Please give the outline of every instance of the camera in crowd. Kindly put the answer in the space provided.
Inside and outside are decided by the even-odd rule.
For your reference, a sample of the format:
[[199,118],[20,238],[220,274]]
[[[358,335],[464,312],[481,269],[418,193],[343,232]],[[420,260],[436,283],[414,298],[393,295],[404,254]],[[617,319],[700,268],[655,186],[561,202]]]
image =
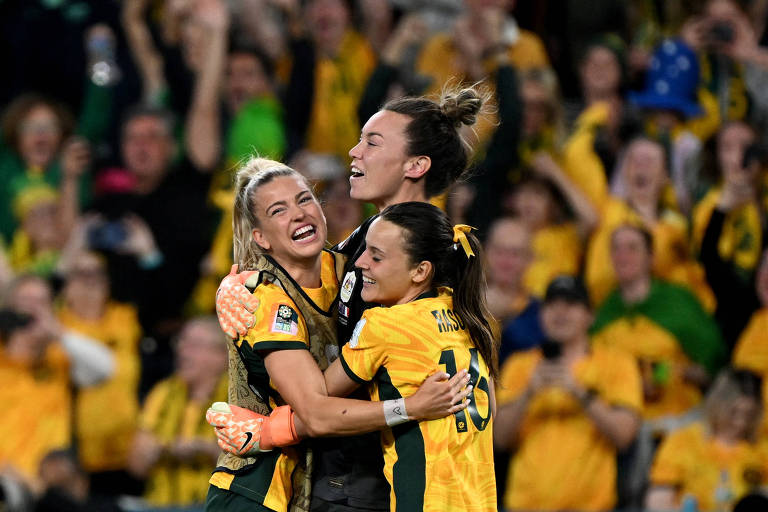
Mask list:
[[733,25],[731,23],[724,21],[718,21],[713,23],[709,31],[709,38],[713,43],[720,44],[730,44],[734,39],[735,33]]
[[87,234],[88,244],[92,249],[107,251],[116,251],[123,245],[128,236],[128,232],[124,223],[118,218],[113,220],[107,220],[97,223],[90,227]]

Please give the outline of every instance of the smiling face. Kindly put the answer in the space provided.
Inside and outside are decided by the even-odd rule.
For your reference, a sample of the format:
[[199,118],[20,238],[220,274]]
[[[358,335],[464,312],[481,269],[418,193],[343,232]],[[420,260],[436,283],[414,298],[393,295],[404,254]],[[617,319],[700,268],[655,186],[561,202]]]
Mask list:
[[[428,288],[432,266],[425,262],[415,265],[405,251],[404,246],[403,229],[392,222],[379,219],[371,224],[366,237],[366,249],[354,264],[362,270],[363,284],[361,296],[365,302],[380,304],[387,306],[406,303],[415,298]],[[425,269],[425,264],[430,266]]]
[[374,203],[378,206],[393,203],[392,198],[396,196],[406,179],[405,172],[409,158],[406,154],[407,142],[405,130],[411,121],[409,116],[391,111],[383,110],[373,115],[362,129],[360,142],[349,151],[351,159],[350,196],[355,199]]
[[301,176],[296,175],[280,176],[261,186],[255,191],[253,205],[259,224],[252,232],[253,240],[284,266],[315,260],[320,254],[325,244],[327,233],[326,221],[320,205]]

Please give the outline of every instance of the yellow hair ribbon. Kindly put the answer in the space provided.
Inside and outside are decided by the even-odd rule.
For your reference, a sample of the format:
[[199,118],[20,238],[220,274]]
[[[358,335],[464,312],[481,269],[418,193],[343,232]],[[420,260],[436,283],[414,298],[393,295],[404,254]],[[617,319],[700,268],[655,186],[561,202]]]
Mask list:
[[453,226],[453,242],[460,243],[468,259],[469,258],[476,255],[473,252],[466,234],[470,232],[474,228],[468,225],[462,224],[458,224]]

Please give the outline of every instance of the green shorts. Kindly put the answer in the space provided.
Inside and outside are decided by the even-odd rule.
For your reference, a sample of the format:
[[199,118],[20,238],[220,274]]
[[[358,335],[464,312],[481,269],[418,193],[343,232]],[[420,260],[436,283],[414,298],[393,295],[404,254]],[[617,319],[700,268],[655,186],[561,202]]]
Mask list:
[[206,500],[205,509],[208,512],[217,512],[221,511],[232,512],[273,512],[273,511],[254,501],[236,493],[210,485]]

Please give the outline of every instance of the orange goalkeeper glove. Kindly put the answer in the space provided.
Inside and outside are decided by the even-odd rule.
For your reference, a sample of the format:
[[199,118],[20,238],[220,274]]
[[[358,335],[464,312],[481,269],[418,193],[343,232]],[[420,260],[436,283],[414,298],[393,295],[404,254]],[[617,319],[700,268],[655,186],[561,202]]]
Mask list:
[[289,405],[275,408],[268,417],[243,408],[223,402],[216,402],[207,410],[206,417],[207,422],[215,427],[219,447],[228,452],[238,456],[253,456],[259,453],[270,451],[275,447],[280,447],[295,444],[300,440],[296,434],[294,423],[294,414]]
[[253,313],[259,308],[259,302],[245,286],[251,277],[258,275],[258,271],[245,271],[237,273],[238,265],[233,265],[230,272],[222,281],[217,291],[215,303],[217,316],[221,327],[229,338],[234,339],[245,335],[254,322]]

